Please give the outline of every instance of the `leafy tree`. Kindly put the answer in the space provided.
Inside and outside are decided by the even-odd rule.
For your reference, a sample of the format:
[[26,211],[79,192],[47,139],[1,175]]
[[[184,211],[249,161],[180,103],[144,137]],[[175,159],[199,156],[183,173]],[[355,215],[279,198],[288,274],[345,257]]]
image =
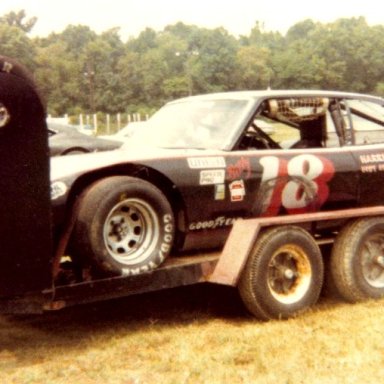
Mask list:
[[128,49],[130,49],[136,52],[144,53],[149,50],[157,48],[157,35],[156,31],[150,28],[146,28],[143,32],[142,31],[136,39],[131,39],[128,43]]
[[269,65],[270,55],[270,51],[266,48],[252,45],[250,46],[244,46],[239,48],[237,52],[237,86],[241,89],[265,89],[271,86],[272,71]]
[[14,26],[22,30],[23,32],[28,33],[32,30],[37,21],[37,17],[28,18],[30,19],[26,20],[26,14],[25,10],[21,10],[17,12],[13,11],[12,11],[8,13],[1,17],[0,18],[0,24],[6,24],[10,26]]
[[278,32],[266,31],[262,23],[256,22],[248,35],[236,38],[228,33],[224,28],[208,29],[182,23],[168,25],[160,32],[147,28],[136,37],[132,37],[125,43],[121,41],[118,27],[98,34],[85,25],[69,25],[62,33],[52,33],[48,37],[30,39],[28,35],[37,19],[27,18],[24,10],[0,16],[0,52],[18,59],[33,71],[46,99],[50,113],[61,114],[77,110],[110,113],[140,110],[149,111],[169,100],[191,94],[240,89],[289,88],[317,88],[364,92],[384,95],[382,55],[384,48],[384,26],[368,26],[364,18],[340,19],[328,24],[304,20],[292,26],[284,36]]
[[232,36],[223,28],[218,28],[213,30],[205,29],[201,29],[192,36],[190,46],[194,47],[189,53],[189,57],[187,63],[187,68],[192,83],[193,93],[203,93],[232,90],[236,88],[235,74],[236,70],[236,54],[238,45],[236,39]]
[[120,40],[118,36],[118,29],[112,29],[102,34],[91,41],[84,47],[83,56],[83,81],[81,82],[88,91],[89,101],[89,110],[93,112],[100,110],[107,112],[118,112],[121,107],[121,101],[118,96],[120,76],[116,69],[120,58],[123,54],[124,45]]
[[35,47],[33,43],[25,33],[20,28],[3,23],[0,23],[0,51],[2,55],[4,55],[16,58],[22,63],[33,71],[35,66],[34,63],[35,51]]
[[128,109],[129,105],[136,105],[142,102],[140,68],[139,62],[140,58],[140,54],[132,51],[125,50],[123,56],[119,58],[117,65],[116,70],[119,75],[120,80],[118,86],[119,87],[118,91],[121,99],[124,106],[120,111],[124,111]]
[[81,64],[72,57],[67,51],[66,45],[61,42],[56,42],[45,47],[37,48],[35,77],[48,103],[48,112],[54,115],[62,115],[66,113],[71,113],[72,109],[78,106],[85,107],[83,100],[82,90],[79,84],[79,73],[81,73]]

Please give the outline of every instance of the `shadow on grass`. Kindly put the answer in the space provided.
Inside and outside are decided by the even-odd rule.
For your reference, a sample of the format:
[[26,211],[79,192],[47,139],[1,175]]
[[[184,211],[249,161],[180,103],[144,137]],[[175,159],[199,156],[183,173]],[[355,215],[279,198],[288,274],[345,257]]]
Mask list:
[[53,312],[47,312],[42,315],[0,315],[0,350],[26,350],[37,347],[41,344],[63,345],[74,346],[91,337],[95,337],[122,332],[128,333],[145,331],[148,327],[158,326],[177,327],[194,323],[204,323],[213,319],[222,318],[232,321],[238,321],[249,319],[235,289],[221,286],[200,284],[195,286],[183,287],[90,304],[72,307]]
[[[236,289],[212,284],[202,284],[156,292],[68,308],[54,312],[48,312],[42,315],[25,316],[0,316],[0,366],[1,364],[1,351],[5,351],[14,357],[17,366],[31,364],[49,359],[51,353],[62,353],[63,349],[69,353],[75,353],[91,346],[101,340],[139,334],[155,329],[160,332],[166,329],[179,329],[191,324],[196,325],[209,323],[218,319],[230,324],[237,324],[253,322],[262,326],[259,322],[248,315],[239,297]],[[322,298],[317,309],[321,311],[321,307],[325,305],[329,307],[327,299]]]

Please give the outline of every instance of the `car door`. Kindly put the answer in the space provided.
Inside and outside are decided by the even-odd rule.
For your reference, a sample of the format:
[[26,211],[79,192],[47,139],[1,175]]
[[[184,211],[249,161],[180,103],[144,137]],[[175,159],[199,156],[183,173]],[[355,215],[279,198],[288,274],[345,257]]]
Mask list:
[[[251,216],[271,216],[310,212],[356,206],[358,198],[359,175],[357,162],[352,155],[351,150],[342,140],[335,140],[338,136],[330,111],[331,98],[306,97],[266,100],[266,104],[280,105],[281,112],[268,112],[273,109],[262,107],[262,112],[258,112],[239,143],[238,149],[227,163],[227,182],[229,189],[231,203],[242,205],[242,213]],[[316,103],[317,113],[313,112]],[[319,129],[319,134],[314,133]]]
[[342,106],[344,114],[344,119],[349,125],[350,135],[352,139],[352,143],[351,148],[355,161],[358,165],[359,183],[359,206],[383,205],[384,187],[384,116],[383,106],[379,101],[360,99],[352,99],[344,100]]

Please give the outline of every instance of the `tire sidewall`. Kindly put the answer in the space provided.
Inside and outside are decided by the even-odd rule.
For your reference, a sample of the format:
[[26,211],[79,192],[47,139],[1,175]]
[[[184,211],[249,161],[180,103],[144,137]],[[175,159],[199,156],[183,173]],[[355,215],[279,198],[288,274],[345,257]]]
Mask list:
[[[161,264],[169,254],[171,250],[174,238],[174,230],[175,226],[173,213],[169,203],[157,188],[147,182],[139,180],[135,182],[128,179],[124,182],[120,182],[111,190],[108,193],[103,200],[97,207],[90,225],[89,236],[89,242],[92,246],[91,252],[96,263],[102,270],[120,273],[124,275],[134,275],[146,272],[155,268]],[[120,202],[130,198],[139,199],[149,204],[156,214],[157,218],[157,229],[159,233],[156,245],[153,252],[144,260],[132,266],[123,264],[116,260],[108,251],[104,237],[104,228],[106,220],[113,208]]]
[[[321,255],[316,244],[308,241],[308,237],[303,232],[301,228],[291,227],[285,232],[274,229],[265,232],[262,245],[256,248],[256,253],[250,267],[250,271],[254,273],[252,286],[253,294],[260,307],[268,318],[287,318],[307,308],[315,303],[319,296],[323,282],[323,265]],[[301,248],[306,255],[311,269],[310,283],[306,292],[296,301],[288,304],[278,300],[271,291],[268,281],[269,276],[268,272],[269,264],[273,256],[278,249],[284,245],[292,243]],[[307,256],[317,254],[315,257]]]
[[352,249],[349,260],[349,267],[352,272],[353,270],[354,283],[359,291],[367,298],[381,298],[384,294],[384,287],[374,287],[365,278],[362,268],[362,262],[363,264],[362,255],[363,249],[367,240],[373,235],[380,233],[384,233],[384,223],[382,218],[380,219],[375,218],[375,219],[366,220],[362,223],[364,228],[363,229],[360,236],[358,236],[356,240],[352,242]]

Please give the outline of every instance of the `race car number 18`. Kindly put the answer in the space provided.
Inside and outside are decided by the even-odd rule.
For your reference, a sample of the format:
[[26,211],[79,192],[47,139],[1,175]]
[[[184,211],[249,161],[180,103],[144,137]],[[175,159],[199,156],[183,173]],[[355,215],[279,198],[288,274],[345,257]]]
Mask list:
[[[289,214],[300,213],[306,212],[313,203],[315,198],[317,208],[321,207],[327,199],[329,194],[329,188],[327,182],[332,179],[334,172],[334,167],[331,161],[325,158],[316,156],[309,154],[303,154],[288,160],[273,156],[265,156],[260,159],[260,163],[263,167],[262,184],[268,183],[269,187],[264,203],[265,209],[261,216],[273,216],[277,215],[281,207],[284,207]],[[309,190],[313,192],[312,199],[308,194]]]

